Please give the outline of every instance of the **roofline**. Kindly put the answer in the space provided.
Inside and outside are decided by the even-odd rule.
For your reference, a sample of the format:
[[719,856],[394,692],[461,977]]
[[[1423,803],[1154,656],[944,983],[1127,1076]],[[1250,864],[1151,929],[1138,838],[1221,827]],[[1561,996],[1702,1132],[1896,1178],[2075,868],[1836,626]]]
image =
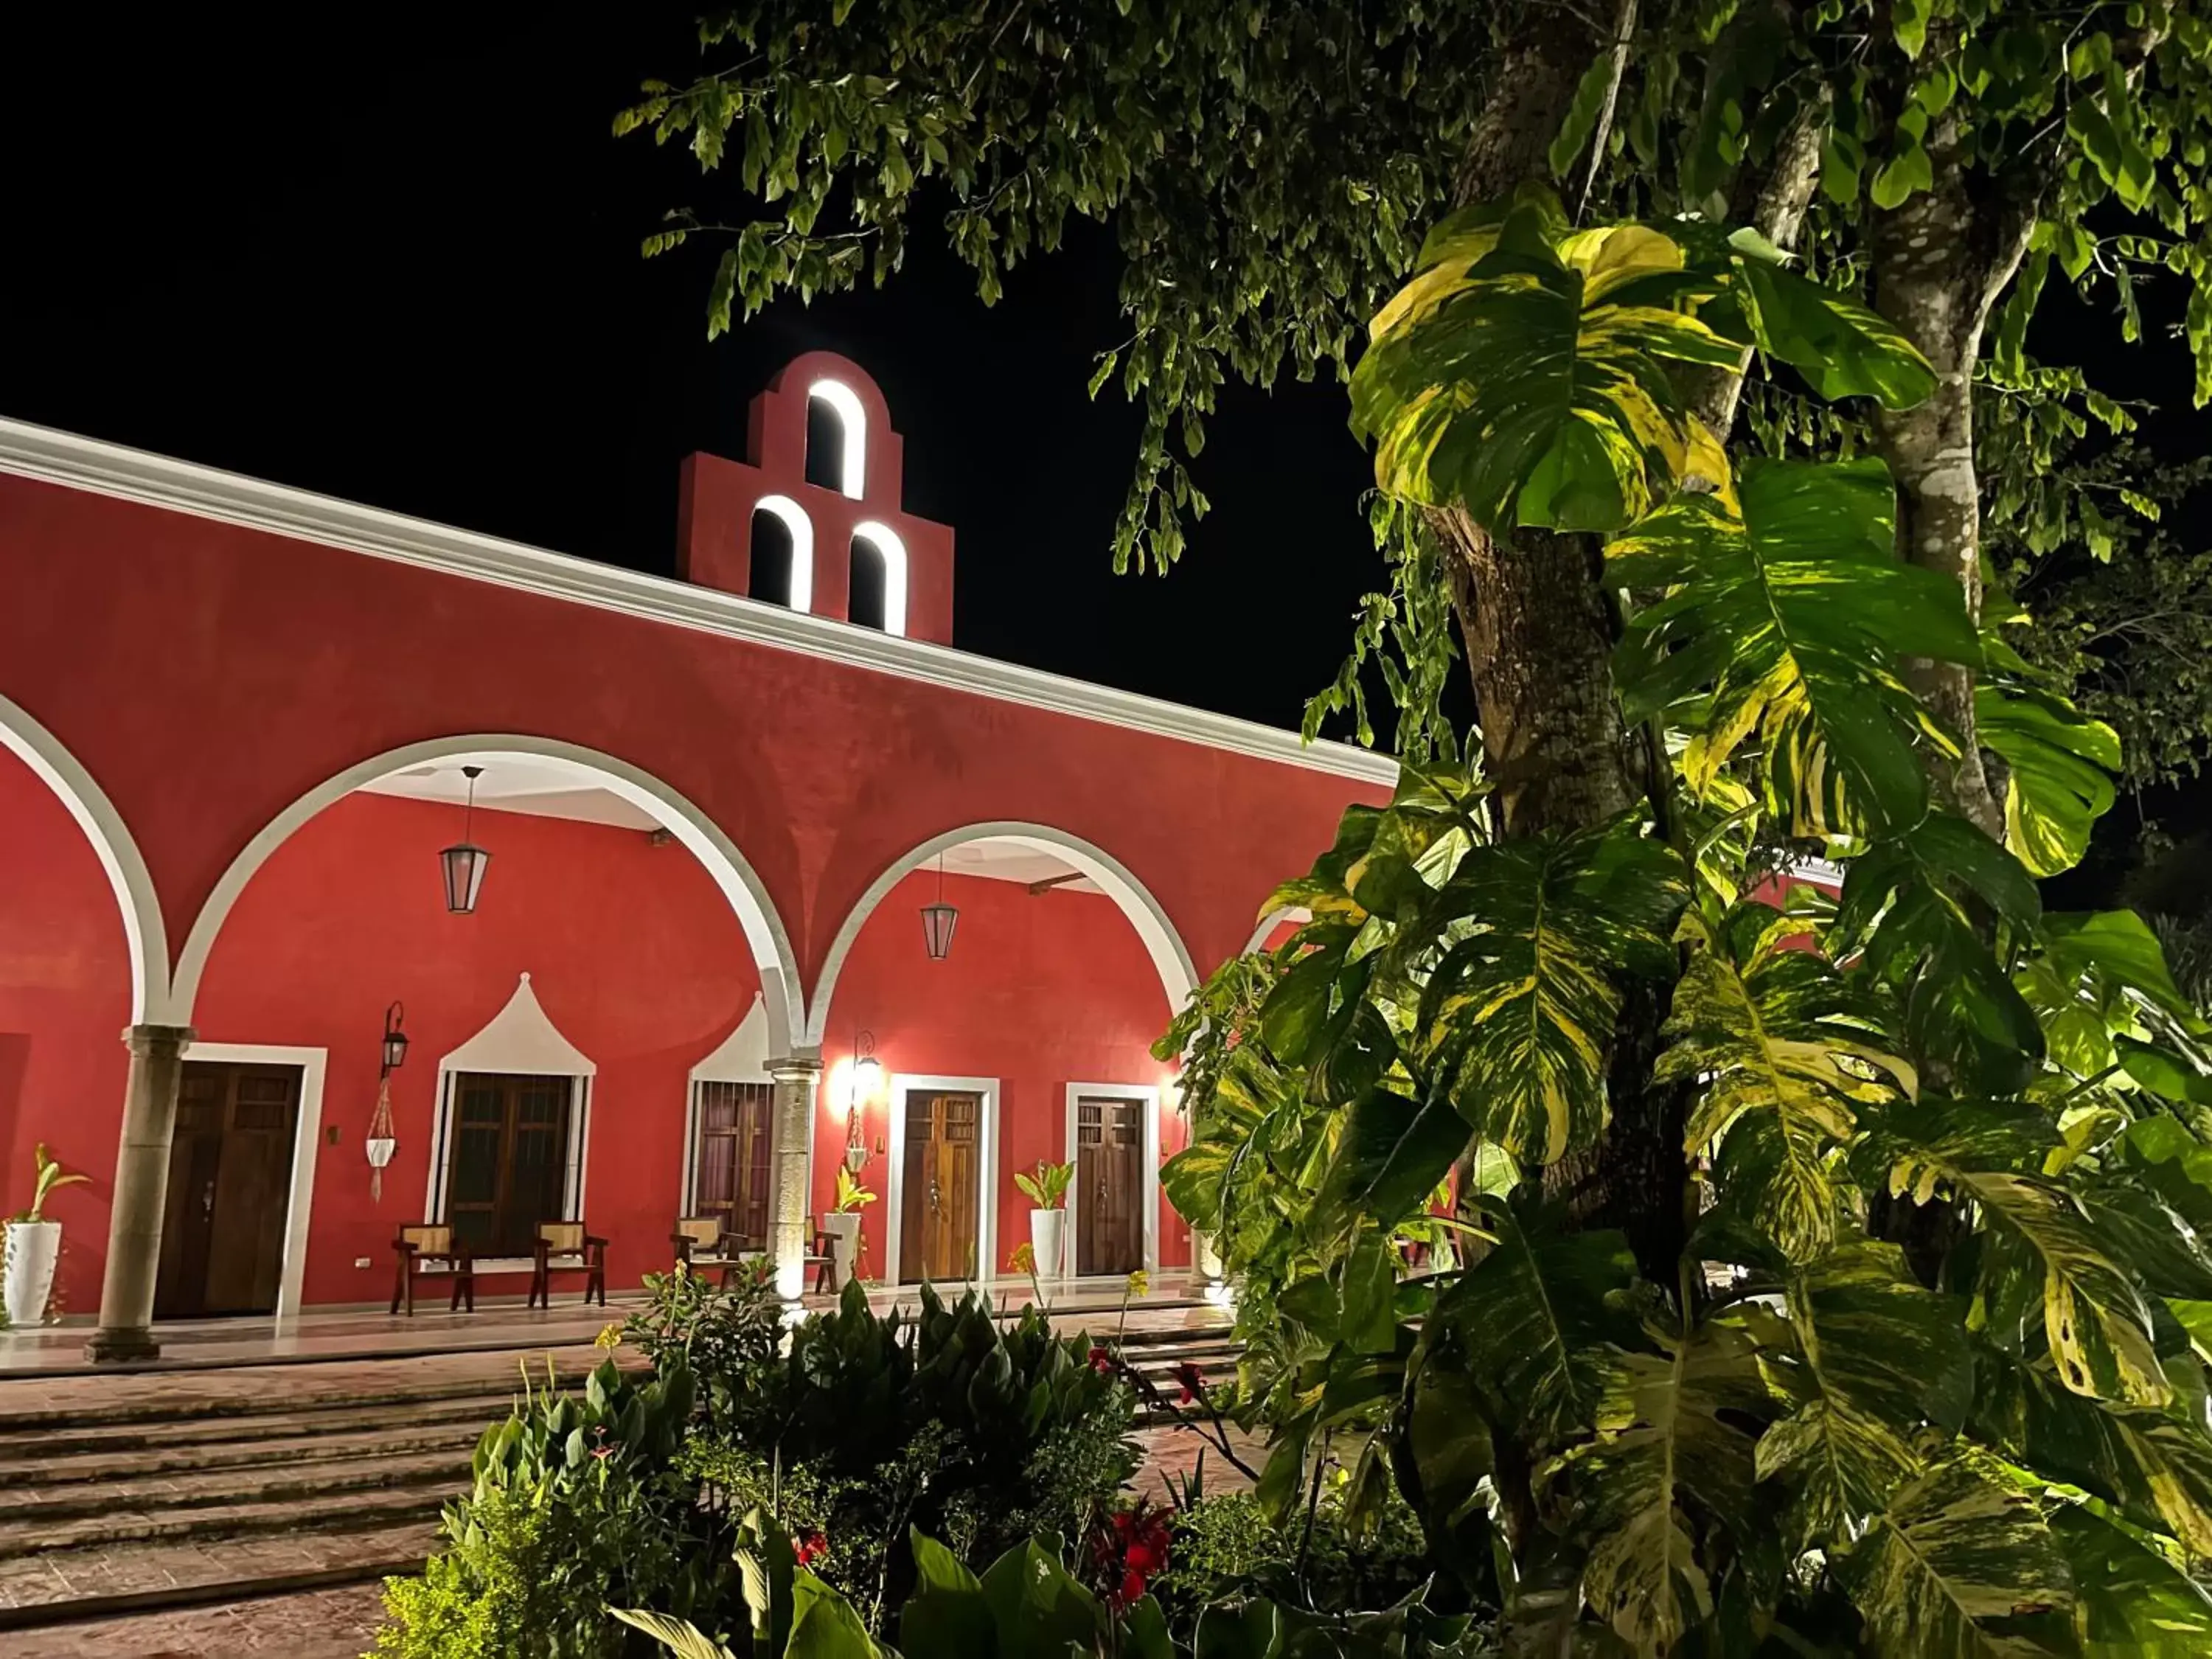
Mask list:
[[262,531],[647,620],[708,633],[1054,713],[1374,784],[1394,784],[1397,763],[1386,755],[1335,742],[1304,743],[1294,732],[842,623],[659,576],[647,574],[0,416],[0,472]]

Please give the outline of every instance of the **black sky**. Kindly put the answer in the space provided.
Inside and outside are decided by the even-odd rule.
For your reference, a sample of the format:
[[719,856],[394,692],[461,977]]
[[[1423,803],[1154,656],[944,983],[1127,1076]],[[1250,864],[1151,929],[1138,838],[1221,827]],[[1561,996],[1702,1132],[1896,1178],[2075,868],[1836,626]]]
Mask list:
[[561,550],[659,573],[672,569],[678,462],[693,449],[742,456],[746,402],[784,360],[817,346],[845,351],[877,375],[907,443],[907,508],[957,527],[957,642],[966,649],[1285,726],[1340,659],[1350,609],[1377,568],[1358,503],[1369,474],[1334,384],[1231,394],[1202,466],[1215,507],[1178,572],[1164,580],[1112,575],[1108,540],[1128,477],[1135,417],[1115,393],[1085,398],[1092,353],[1117,341],[1112,248],[1099,234],[1017,275],[998,307],[982,307],[967,276],[919,235],[907,270],[883,292],[779,306],[730,339],[706,342],[702,308],[712,252],[644,262],[637,246],[666,206],[712,199],[688,155],[610,136],[611,118],[645,75],[683,76],[697,62],[687,6],[353,11],[348,33],[276,27],[255,9],[194,8],[126,22],[101,8],[6,31],[15,46],[0,52],[0,412]]

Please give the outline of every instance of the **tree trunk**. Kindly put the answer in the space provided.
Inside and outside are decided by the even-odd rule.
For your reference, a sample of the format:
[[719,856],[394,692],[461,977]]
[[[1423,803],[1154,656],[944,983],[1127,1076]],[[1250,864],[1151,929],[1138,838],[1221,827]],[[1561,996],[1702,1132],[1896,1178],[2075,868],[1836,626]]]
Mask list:
[[[1601,552],[1595,538],[1525,532],[1494,538],[1459,511],[1434,513],[1430,525],[1444,552],[1454,608],[1464,639],[1499,828],[1510,838],[1591,827],[1620,815],[1647,793],[1641,745],[1620,717],[1609,670],[1616,623],[1601,581]],[[1666,988],[1637,988],[1624,1010],[1609,1065],[1609,1121],[1598,1145],[1547,1169],[1544,1183],[1578,1225],[1621,1228],[1648,1277],[1663,1286],[1674,1284],[1687,1172],[1681,1145],[1686,1097],[1650,1081]],[[1499,69],[1470,137],[1455,183],[1460,204],[1506,197],[1524,182],[1548,179],[1547,150],[1581,76],[1603,43],[1570,11],[1536,15],[1526,34],[1501,51]]]
[[[1938,375],[1936,391],[1924,404],[1904,412],[1875,411],[1875,441],[1897,483],[1899,542],[1901,556],[1958,583],[1970,614],[1978,620],[1981,598],[1978,483],[1973,443],[1973,374],[1988,317],[2020,266],[2036,218],[2033,200],[2007,198],[1996,185],[1971,173],[1960,153],[1955,119],[1947,115],[1928,137],[1935,183],[1893,210],[1874,211],[1869,229],[1873,302],[1926,356]],[[2004,823],[1977,743],[1972,672],[1961,665],[1911,659],[1905,671],[1917,694],[1961,741],[1956,760],[1929,752],[1929,770],[1938,795],[1993,836],[2002,838]]]

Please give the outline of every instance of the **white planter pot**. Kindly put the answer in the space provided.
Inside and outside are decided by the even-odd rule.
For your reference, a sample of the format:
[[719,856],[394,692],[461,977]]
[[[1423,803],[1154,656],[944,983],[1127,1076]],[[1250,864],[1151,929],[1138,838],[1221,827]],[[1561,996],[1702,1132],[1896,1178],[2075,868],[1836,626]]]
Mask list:
[[858,1250],[862,1218],[859,1212],[830,1212],[821,1215],[821,1230],[831,1237],[835,1279],[840,1289],[856,1277]]
[[1209,1235],[1203,1231],[1194,1228],[1190,1234],[1193,1275],[1202,1283],[1212,1283],[1221,1279],[1221,1263]]
[[1030,1240],[1039,1279],[1062,1278],[1066,1272],[1063,1256],[1066,1218],[1064,1209],[1034,1209],[1030,1215]]
[[4,1304],[9,1322],[15,1327],[33,1327],[44,1322],[58,1256],[62,1227],[58,1221],[6,1223],[4,1250]]

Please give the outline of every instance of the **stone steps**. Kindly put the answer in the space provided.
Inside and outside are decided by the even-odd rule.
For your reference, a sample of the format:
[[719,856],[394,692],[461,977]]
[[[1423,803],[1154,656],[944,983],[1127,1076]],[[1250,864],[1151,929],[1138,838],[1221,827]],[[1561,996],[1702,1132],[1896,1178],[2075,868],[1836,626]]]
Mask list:
[[347,1402],[326,1407],[319,1404],[248,1416],[236,1413],[143,1417],[113,1422],[88,1421],[54,1429],[0,1429],[0,1484],[71,1458],[131,1460],[134,1467],[149,1466],[178,1450],[205,1446],[218,1430],[222,1443],[242,1448],[258,1442],[294,1443],[361,1434],[398,1433],[433,1425],[483,1425],[505,1417],[519,1391],[488,1391],[480,1388],[444,1398],[377,1404]]
[[462,1413],[419,1419],[394,1415],[380,1425],[363,1425],[356,1414],[349,1431],[313,1432],[310,1425],[297,1419],[271,1423],[270,1430],[290,1427],[304,1431],[293,1433],[264,1432],[215,1442],[185,1433],[186,1424],[163,1442],[118,1446],[105,1443],[50,1457],[0,1457],[0,1513],[12,1498],[27,1491],[58,1490],[98,1483],[186,1475],[258,1466],[302,1466],[370,1455],[389,1456],[459,1449],[465,1461],[487,1425],[505,1414],[505,1403],[495,1401]]
[[350,1515],[364,1504],[408,1509],[410,1498],[434,1510],[469,1483],[471,1441],[403,1455],[372,1447],[335,1460],[212,1469],[174,1475],[82,1482],[29,1490],[0,1490],[0,1559],[52,1548],[141,1540],[147,1538],[254,1531],[311,1504],[319,1519],[336,1507]]

